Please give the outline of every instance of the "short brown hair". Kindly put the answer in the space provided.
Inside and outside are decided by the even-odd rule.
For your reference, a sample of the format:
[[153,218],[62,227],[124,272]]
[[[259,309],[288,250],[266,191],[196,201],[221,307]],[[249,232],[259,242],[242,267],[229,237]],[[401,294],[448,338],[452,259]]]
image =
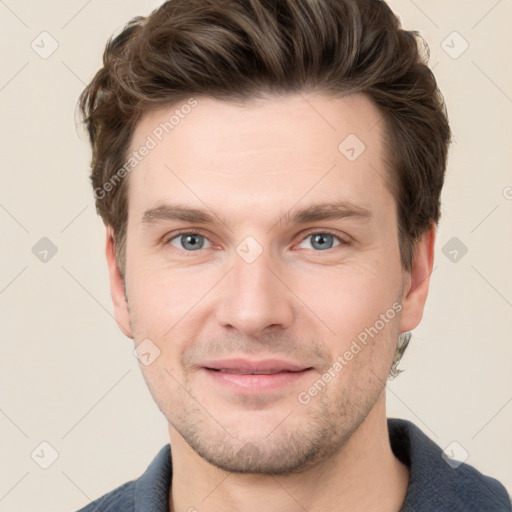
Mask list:
[[415,241],[440,218],[440,195],[444,179],[450,133],[445,107],[435,79],[422,54],[418,33],[403,30],[398,19],[383,0],[169,0],[148,16],[133,18],[117,37],[108,39],[103,57],[103,66],[82,93],[79,102],[81,116],[87,127],[92,147],[92,181],[95,192],[97,211],[114,232],[119,269],[124,276],[127,215],[127,176],[113,186],[106,187],[124,166],[136,123],[145,112],[177,103],[194,94],[237,102],[259,97],[267,93],[281,94],[314,91],[336,95],[363,93],[377,105],[383,117],[387,142],[387,158],[391,172],[389,182],[397,204],[399,237],[402,266],[410,271]]

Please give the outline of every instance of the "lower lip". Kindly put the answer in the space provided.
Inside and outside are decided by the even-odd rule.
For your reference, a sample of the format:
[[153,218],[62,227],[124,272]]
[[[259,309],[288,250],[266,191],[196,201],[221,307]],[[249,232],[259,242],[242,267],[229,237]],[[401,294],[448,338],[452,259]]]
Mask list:
[[305,376],[310,374],[311,369],[307,369],[295,372],[282,372],[274,374],[247,374],[229,373],[203,368],[202,371],[206,373],[212,380],[222,385],[230,387],[239,391],[252,392],[260,392],[271,391],[279,389],[296,382]]

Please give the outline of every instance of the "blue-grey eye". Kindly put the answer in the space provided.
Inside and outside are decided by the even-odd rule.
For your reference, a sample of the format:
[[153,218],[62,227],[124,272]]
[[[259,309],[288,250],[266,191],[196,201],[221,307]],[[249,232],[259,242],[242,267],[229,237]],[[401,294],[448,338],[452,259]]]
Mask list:
[[[338,245],[341,243],[337,236],[326,233],[315,233],[307,236],[301,243],[305,243],[306,241],[311,240],[310,244],[312,248],[321,251],[330,249]],[[305,248],[310,248],[309,246]]]
[[209,241],[204,236],[194,233],[185,233],[187,234],[182,234],[170,240],[169,243],[179,249],[187,251],[196,251],[204,248],[205,244],[209,244]]

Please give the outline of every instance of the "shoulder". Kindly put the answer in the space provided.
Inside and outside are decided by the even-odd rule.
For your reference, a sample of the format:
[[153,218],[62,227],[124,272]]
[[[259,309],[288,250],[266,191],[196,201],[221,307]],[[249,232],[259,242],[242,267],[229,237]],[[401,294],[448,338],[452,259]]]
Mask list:
[[421,512],[429,510],[457,512],[479,512],[483,510],[487,512],[512,512],[511,501],[504,486],[497,480],[480,472],[469,464],[456,462],[445,455],[442,449],[415,425],[407,420],[388,419],[388,426],[391,445],[396,457],[409,466],[410,472],[409,486],[403,508],[401,512]]
[[134,504],[134,493],[136,481],[130,481],[109,492],[77,511],[78,512],[132,512]]
[[141,512],[149,510],[167,510],[169,493],[172,477],[172,465],[170,445],[166,444],[158,453],[141,476],[118,487],[85,506],[76,512]]

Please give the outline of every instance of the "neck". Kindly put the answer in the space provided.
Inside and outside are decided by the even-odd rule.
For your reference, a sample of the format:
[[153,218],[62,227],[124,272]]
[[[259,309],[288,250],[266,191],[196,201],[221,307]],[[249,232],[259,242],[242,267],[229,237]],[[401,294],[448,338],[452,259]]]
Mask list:
[[393,454],[390,446],[385,409],[384,392],[365,420],[354,433],[341,451],[303,473],[282,476],[262,475],[242,475],[226,472],[213,466],[196,454],[173,428],[169,427],[172,452],[173,473],[170,497],[170,512],[184,512],[198,510],[202,512],[211,512],[219,510],[238,510],[246,512],[304,510],[315,512],[322,510],[334,510],[338,512],[360,512],[370,510],[378,510],[382,512],[398,512],[405,498],[410,471]]

